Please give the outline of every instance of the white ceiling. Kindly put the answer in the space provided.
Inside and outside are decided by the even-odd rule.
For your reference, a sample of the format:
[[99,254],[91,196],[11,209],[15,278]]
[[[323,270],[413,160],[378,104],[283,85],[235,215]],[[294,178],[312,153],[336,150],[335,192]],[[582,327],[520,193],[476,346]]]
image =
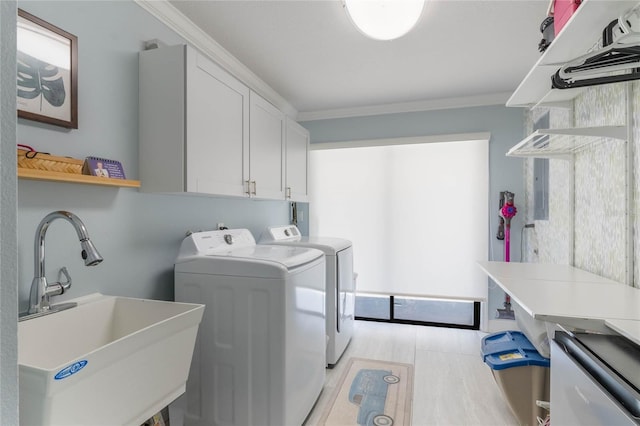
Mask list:
[[446,100],[456,99],[460,102],[504,101],[524,77],[540,55],[537,46],[542,37],[539,27],[546,14],[549,0],[428,0],[422,16],[414,30],[402,38],[392,41],[374,41],[363,36],[352,24],[339,0],[265,0],[257,1],[235,0],[230,1],[176,0],[171,3],[300,112],[309,116],[337,110],[351,110],[366,107],[417,103],[444,104]]

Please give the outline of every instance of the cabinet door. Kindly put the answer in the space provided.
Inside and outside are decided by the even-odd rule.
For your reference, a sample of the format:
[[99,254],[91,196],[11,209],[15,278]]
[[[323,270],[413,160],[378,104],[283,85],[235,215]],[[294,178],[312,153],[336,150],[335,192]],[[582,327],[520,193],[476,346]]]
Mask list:
[[286,187],[286,198],[293,201],[299,201],[306,202],[308,199],[308,179],[309,131],[291,119],[287,118],[286,123],[286,173],[285,177]]
[[206,58],[189,48],[187,52],[187,97],[185,117],[187,122],[186,131],[186,190],[192,192],[236,196],[247,196],[245,182],[249,177],[248,149],[249,139],[249,89],[225,71]]
[[249,146],[250,158],[249,163],[251,196],[260,198],[279,199],[284,199],[284,114],[264,99],[252,91],[250,97],[251,104],[250,109],[250,141]]

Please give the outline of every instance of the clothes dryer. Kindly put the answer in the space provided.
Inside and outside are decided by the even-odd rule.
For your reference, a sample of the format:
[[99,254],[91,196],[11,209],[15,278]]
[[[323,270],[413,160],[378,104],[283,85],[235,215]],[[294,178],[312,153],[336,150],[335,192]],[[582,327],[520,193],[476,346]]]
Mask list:
[[175,265],[175,301],[190,301],[207,304],[199,331],[186,390],[185,424],[206,426],[221,425],[301,425],[311,410],[323,387],[325,376],[325,263],[323,253],[315,249],[256,244],[254,237],[247,229],[237,229],[193,233],[183,241]]
[[325,255],[326,275],[326,327],[328,339],[326,356],[327,364],[331,367],[336,364],[345,350],[353,335],[355,312],[355,278],[353,268],[353,249],[352,242],[346,239],[329,237],[309,237],[303,236],[295,225],[268,227],[262,234],[259,241],[260,244],[283,245],[298,247],[314,248],[322,251]]

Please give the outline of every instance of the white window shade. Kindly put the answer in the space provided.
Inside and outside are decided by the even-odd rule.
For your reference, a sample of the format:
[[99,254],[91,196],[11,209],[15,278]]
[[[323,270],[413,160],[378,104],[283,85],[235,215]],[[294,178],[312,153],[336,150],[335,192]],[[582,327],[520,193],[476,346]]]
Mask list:
[[354,269],[358,274],[357,291],[446,298],[487,299],[487,282],[476,262],[488,259],[488,141],[466,141],[314,150],[311,154],[311,178],[310,235],[344,237],[354,242]]

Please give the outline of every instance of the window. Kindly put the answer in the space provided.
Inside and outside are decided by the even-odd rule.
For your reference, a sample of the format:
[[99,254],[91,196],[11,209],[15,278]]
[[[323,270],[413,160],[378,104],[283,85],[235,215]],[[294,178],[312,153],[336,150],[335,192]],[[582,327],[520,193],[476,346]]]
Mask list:
[[[420,301],[419,298],[458,300],[487,300],[487,280],[476,261],[488,259],[488,139],[417,143],[403,143],[402,139],[384,145],[350,147],[350,143],[335,145],[311,146],[311,176],[310,235],[344,237],[354,243],[354,271],[358,273],[357,290],[360,309],[370,310],[370,318],[394,320],[392,307],[397,307],[395,320],[431,322],[432,302]],[[411,298],[399,298],[392,304],[369,294],[411,295]],[[473,303],[460,302],[473,312]]]
[[479,329],[479,313],[480,306],[479,302],[392,296],[358,294],[356,300],[355,315],[357,319],[399,323],[418,324],[437,326],[453,326],[460,328]]
[[358,291],[382,294],[409,294],[421,297],[438,297],[454,299],[487,299],[487,279],[475,262],[488,259],[488,141],[469,141],[311,150],[311,172],[310,235],[343,237],[354,243],[354,271],[358,273]]

